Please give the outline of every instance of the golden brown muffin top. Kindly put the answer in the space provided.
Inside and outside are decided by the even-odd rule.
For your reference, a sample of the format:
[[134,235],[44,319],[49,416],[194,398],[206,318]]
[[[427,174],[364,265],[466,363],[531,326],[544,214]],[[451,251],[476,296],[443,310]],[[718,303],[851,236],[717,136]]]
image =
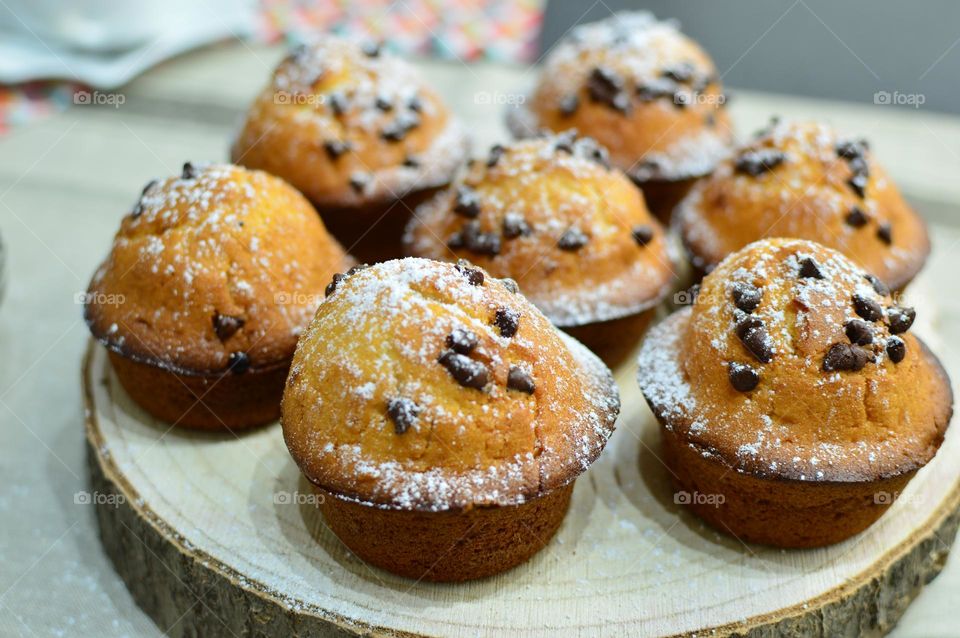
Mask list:
[[612,162],[640,183],[650,180],[677,180],[707,174],[727,151],[733,136],[724,106],[726,100],[713,62],[698,45],[680,32],[673,21],[659,22],[648,12],[625,12],[612,15],[609,19],[576,27],[547,55],[536,87],[528,102],[511,111],[507,121],[514,135],[527,136],[542,128],[559,131],[573,128],[592,137],[609,149]]
[[726,258],[704,281],[693,307],[675,313],[649,334],[640,354],[639,382],[648,402],[664,425],[697,449],[744,473],[797,480],[846,482],[875,480],[920,468],[933,457],[941,443],[952,412],[952,393],[948,378],[934,355],[908,330],[915,316],[913,309],[901,307],[884,285],[838,252],[812,242],[793,239],[761,240]]
[[376,264],[337,281],[298,345],[282,402],[283,435],[292,456],[310,481],[340,496],[392,509],[439,510],[520,503],[569,483],[596,459],[612,432],[619,409],[618,393],[609,370],[577,341],[557,331],[541,313],[513,288],[469,265],[409,258]]
[[84,313],[93,335],[112,350],[130,358],[189,374],[215,373],[229,367],[236,372],[272,367],[290,361],[298,336],[314,312],[333,273],[351,266],[352,261],[328,234],[313,208],[295,189],[274,176],[229,165],[197,166],[187,163],[181,176],[149,182],[133,211],[124,218],[110,253],[90,282]]
[[443,102],[408,63],[373,45],[326,35],[312,45],[300,47],[280,63],[271,80],[251,106],[242,129],[232,147],[233,162],[264,170],[284,178],[320,206],[353,207],[371,202],[395,199],[410,191],[434,187],[448,182],[467,152],[466,136]]
[[573,132],[494,146],[486,159],[474,162],[460,181],[419,207],[404,237],[409,254],[441,260],[466,258],[488,269],[494,276],[515,278],[526,296],[557,325],[573,326],[635,314],[657,303],[668,291],[675,277],[664,230],[647,210],[641,192],[618,170],[609,168],[605,151],[589,138],[576,139]]
[[845,138],[826,125],[809,122],[776,122],[722,163],[712,175],[697,183],[678,208],[677,223],[684,242],[696,265],[707,271],[729,254],[763,237],[797,237],[814,241],[839,250],[896,290],[906,285],[922,267],[931,247],[924,222],[908,205],[886,173],[874,159],[865,141]]

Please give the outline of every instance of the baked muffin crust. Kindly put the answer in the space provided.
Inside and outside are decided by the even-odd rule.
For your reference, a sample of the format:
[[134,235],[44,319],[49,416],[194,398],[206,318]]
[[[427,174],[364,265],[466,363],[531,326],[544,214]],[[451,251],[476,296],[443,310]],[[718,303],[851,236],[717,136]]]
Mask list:
[[641,192],[619,171],[609,167],[605,151],[589,138],[578,138],[571,132],[493,146],[487,157],[473,162],[463,178],[418,208],[403,237],[407,253],[439,260],[466,258],[485,267],[493,276],[514,278],[525,295],[558,326],[576,326],[636,314],[658,303],[669,290],[675,275],[663,227],[647,211]]
[[474,267],[409,258],[377,264],[337,280],[299,344],[284,393],[282,419],[285,443],[306,477],[328,493],[381,508],[433,512],[481,506],[505,506],[523,503],[569,484],[597,458],[612,432],[619,407],[618,393],[609,370],[581,345],[557,331],[523,296]]

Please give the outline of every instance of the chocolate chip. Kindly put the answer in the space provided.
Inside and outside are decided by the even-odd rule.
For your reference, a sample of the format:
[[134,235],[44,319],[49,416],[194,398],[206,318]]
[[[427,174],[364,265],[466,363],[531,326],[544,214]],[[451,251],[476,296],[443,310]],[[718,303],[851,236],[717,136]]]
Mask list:
[[215,332],[220,341],[225,341],[232,336],[245,324],[245,320],[241,317],[228,315],[223,315],[216,311],[212,318],[212,321]]
[[504,215],[502,226],[502,233],[505,238],[512,239],[521,236],[527,236],[531,234],[531,228],[521,214],[514,212],[509,212]]
[[592,70],[587,82],[587,90],[592,100],[606,105],[619,111],[625,112],[629,107],[629,101],[623,91],[623,80],[617,73],[610,69],[602,67],[597,67]]
[[574,151],[575,136],[571,130],[558,136],[554,144],[554,150],[557,152],[573,155]]
[[757,308],[762,299],[762,291],[751,284],[744,282],[735,282],[732,287],[732,295],[735,306],[744,312],[751,313]]
[[873,322],[879,321],[883,316],[883,312],[879,303],[872,299],[856,292],[852,298],[855,310],[858,316],[868,321]]
[[419,126],[420,122],[418,117],[405,114],[400,114],[394,120],[385,126],[381,132],[381,137],[390,142],[398,142],[403,140],[411,130]]
[[376,108],[384,112],[390,112],[393,108],[393,103],[385,96],[377,96],[375,99],[375,104]]
[[886,296],[890,293],[889,289],[880,279],[873,275],[869,273],[865,273],[864,276],[867,281],[870,282],[873,288],[878,294],[882,296]]
[[661,75],[676,82],[683,83],[689,82],[693,77],[695,70],[694,66],[688,62],[684,62],[667,68],[662,71]]
[[862,227],[868,223],[868,219],[864,211],[858,206],[854,205],[847,214],[844,221],[849,225],[856,228]]
[[560,114],[566,117],[573,115],[579,109],[579,98],[575,95],[566,95],[560,101],[559,106]]
[[872,344],[874,336],[872,327],[867,322],[857,319],[848,321],[845,325],[845,333],[851,343],[860,346]]
[[407,108],[414,112],[418,113],[422,112],[423,104],[421,100],[418,96],[414,95],[408,100],[407,104]]
[[857,157],[849,161],[849,166],[852,172],[857,175],[861,175],[865,177],[869,177],[870,171],[866,159],[862,157]]
[[457,250],[465,247],[465,241],[462,232],[458,231],[451,234],[448,238],[446,244],[449,248],[453,250]]
[[503,155],[505,151],[505,147],[499,144],[497,144],[491,147],[486,164],[489,169],[495,166]]
[[893,336],[886,341],[886,352],[891,361],[896,364],[901,362],[905,358],[906,348],[904,340],[899,337]]
[[577,143],[578,148],[587,158],[599,164],[609,170],[610,168],[609,157],[607,151],[604,147],[600,146],[598,142],[592,138],[588,137],[582,137]]
[[368,268],[370,264],[362,263],[351,267],[350,269],[346,271],[345,276],[351,276]]
[[651,102],[661,98],[674,95],[678,88],[675,82],[665,79],[656,79],[637,87],[635,92],[639,100],[643,102]]
[[735,168],[737,172],[748,174],[755,177],[772,170],[784,162],[786,157],[783,153],[775,149],[759,149],[752,151],[747,151],[736,158],[735,163]]
[[240,351],[230,352],[228,360],[228,369],[232,372],[238,374],[242,374],[249,370],[251,363],[250,359],[247,353]]
[[910,307],[893,307],[887,310],[887,319],[890,331],[894,335],[903,333],[909,330],[913,323],[916,317],[916,312],[914,308]]
[[388,401],[387,408],[387,414],[394,423],[395,433],[399,435],[405,433],[409,428],[417,423],[421,409],[415,402],[407,398],[393,398]]
[[334,92],[329,95],[328,102],[334,115],[339,116],[346,112],[348,105],[346,97],[342,93]]
[[759,372],[749,365],[731,362],[728,367],[728,377],[731,384],[738,392],[748,392],[754,389],[758,385],[760,378]]
[[413,156],[407,155],[403,161],[403,165],[409,168],[417,168],[421,166],[420,160]]
[[144,209],[141,202],[137,202],[131,212],[131,217],[136,218],[142,215]]
[[146,195],[148,192],[150,190],[159,183],[159,180],[153,179],[145,185],[141,193],[141,197]]
[[838,156],[845,159],[850,160],[862,157],[865,149],[860,143],[850,140],[846,140],[836,143],[835,150]]
[[509,292],[516,294],[520,292],[519,286],[515,280],[511,278],[504,278],[500,280],[500,281]]
[[466,277],[466,278],[471,285],[480,286],[484,283],[484,274],[482,270],[475,268],[468,261],[460,259],[456,265],[456,270]]
[[198,172],[196,167],[190,162],[183,163],[182,172],[182,179],[194,179],[198,176]]
[[499,329],[500,335],[504,337],[510,338],[514,336],[518,329],[520,317],[520,312],[507,308],[498,308],[495,313],[494,322]]
[[371,58],[375,58],[379,57],[381,50],[381,43],[374,41],[366,42],[362,45],[362,51],[366,56]]
[[813,257],[809,256],[805,256],[799,259],[799,276],[802,278],[824,279],[824,275],[819,265]]
[[370,182],[371,179],[369,175],[362,173],[353,173],[349,179],[349,184],[354,191],[358,193],[362,193]]
[[845,343],[838,343],[831,346],[823,361],[822,368],[825,371],[858,371],[862,369],[866,363],[869,357],[867,351],[859,346]]
[[576,227],[571,227],[564,232],[559,239],[557,245],[561,250],[574,251],[578,250],[588,243],[589,237]]
[[329,297],[335,292],[337,287],[341,281],[346,277],[340,273],[335,273],[332,277],[331,282],[326,286],[325,291],[325,297]]
[[514,390],[529,394],[533,394],[535,390],[535,384],[531,376],[517,366],[511,366],[507,378],[507,389]]
[[338,140],[328,140],[323,142],[323,147],[330,159],[335,160],[337,159],[353,147],[350,143]]
[[768,363],[773,359],[773,354],[769,336],[762,321],[759,318],[750,316],[744,319],[739,322],[736,327],[736,333],[739,338],[748,351],[758,360],[763,363]]
[[864,174],[856,173],[847,182],[852,189],[861,199],[865,197],[868,179]]
[[489,380],[489,371],[483,363],[475,361],[464,355],[448,350],[441,354],[438,361],[461,386],[482,390]]
[[476,334],[466,328],[456,327],[446,338],[445,343],[448,348],[460,354],[469,354],[478,344],[479,340]]
[[491,232],[481,232],[478,220],[472,220],[466,223],[461,231],[464,246],[467,250],[480,255],[494,256],[499,254],[501,249],[501,240],[498,234]]
[[888,221],[883,223],[879,224],[877,231],[877,236],[881,241],[887,245],[892,244],[892,226]]
[[648,224],[642,224],[638,225],[635,225],[631,230],[632,237],[639,246],[645,246],[651,242],[655,234],[652,226]]
[[469,218],[477,218],[481,212],[479,196],[474,190],[466,186],[460,186],[457,191],[456,198],[453,210],[457,214]]

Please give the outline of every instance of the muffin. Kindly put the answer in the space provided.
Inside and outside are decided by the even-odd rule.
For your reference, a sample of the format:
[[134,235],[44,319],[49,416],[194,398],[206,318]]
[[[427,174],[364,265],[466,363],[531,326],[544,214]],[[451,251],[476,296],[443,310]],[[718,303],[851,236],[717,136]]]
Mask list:
[[299,48],[279,64],[270,82],[252,104],[240,132],[232,146],[232,161],[250,168],[265,170],[286,180],[313,201],[328,228],[352,254],[368,261],[398,256],[400,235],[413,206],[437,187],[447,184],[465,159],[469,146],[463,129],[440,98],[409,64],[383,51],[380,46],[327,36],[313,44]]
[[729,256],[704,280],[696,302],[652,328],[639,357],[638,383],[661,426],[665,459],[684,503],[711,525],[744,540],[783,547],[814,547],[837,543],[865,529],[884,513],[915,473],[935,456],[952,415],[952,390],[946,373],[933,353],[909,331],[915,311],[898,305],[884,284],[838,252],[807,240],[773,239],[756,242]]
[[494,276],[513,278],[531,301],[556,325],[568,330],[601,355],[611,354],[611,346],[633,344],[652,313],[645,313],[668,293],[675,279],[664,229],[647,211],[642,194],[623,173],[609,166],[605,151],[589,138],[577,139],[572,131],[493,146],[486,160],[474,162],[459,180],[418,207],[403,239],[408,254],[442,260],[467,259],[484,267]]
[[924,221],[911,209],[881,166],[874,160],[866,141],[845,138],[821,123],[772,121],[771,125],[720,165],[712,175],[698,183],[677,208],[675,222],[695,268],[708,272],[727,256],[750,243],[766,237],[794,237],[811,240],[840,251],[895,290],[902,290],[923,266],[931,247]]
[[290,185],[265,173],[227,165],[198,166],[187,163],[181,176],[149,182],[132,212],[123,219],[109,255],[92,278],[83,311],[92,335],[106,347],[117,378],[131,398],[153,416],[178,426],[206,429],[241,429],[278,419],[283,386],[298,336],[310,320],[333,273],[349,268],[353,262],[327,233],[311,205]]
[[298,346],[283,397],[282,424],[285,441],[295,462],[323,496],[320,507],[331,530],[363,561],[409,578],[458,582],[495,574],[525,561],[548,542],[564,518],[575,480],[597,458],[613,430],[619,407],[618,393],[609,370],[583,346],[555,329],[525,298],[508,285],[473,267],[409,258],[374,265],[336,280]]
[[535,89],[522,104],[508,111],[507,124],[515,136],[526,137],[543,128],[557,132],[573,128],[592,137],[609,150],[612,163],[624,171],[642,187],[650,210],[665,220],[696,178],[710,173],[732,143],[732,131],[725,107],[726,101],[714,63],[698,45],[680,32],[673,21],[659,22],[648,12],[615,13],[609,19],[576,27],[547,55]]

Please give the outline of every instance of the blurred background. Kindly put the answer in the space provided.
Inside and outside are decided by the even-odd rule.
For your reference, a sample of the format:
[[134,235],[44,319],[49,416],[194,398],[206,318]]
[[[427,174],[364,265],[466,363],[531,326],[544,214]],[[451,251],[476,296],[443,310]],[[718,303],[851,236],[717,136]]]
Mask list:
[[575,24],[603,18],[622,9],[649,9],[661,18],[673,18],[713,56],[727,86],[953,113],[960,112],[957,79],[960,75],[960,4],[952,0],[923,0],[907,3],[890,0],[739,0],[721,3],[714,0],[646,0],[165,0],[1,0],[0,5],[0,131],[70,105],[76,92],[87,87],[114,91],[139,74],[169,58],[195,48],[230,42],[298,42],[320,29],[390,40],[391,47],[404,53],[474,62],[525,64],[535,62]]

